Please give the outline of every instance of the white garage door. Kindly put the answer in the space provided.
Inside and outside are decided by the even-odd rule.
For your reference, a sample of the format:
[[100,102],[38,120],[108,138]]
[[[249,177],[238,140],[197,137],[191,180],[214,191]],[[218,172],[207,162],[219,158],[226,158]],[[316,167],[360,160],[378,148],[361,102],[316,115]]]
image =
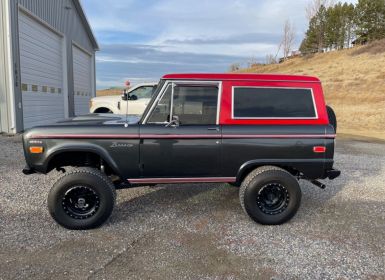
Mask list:
[[47,27],[20,11],[19,16],[19,34],[20,56],[22,97],[24,129],[39,125],[49,124],[62,119],[65,117],[65,113],[63,87],[63,51],[62,38]]
[[74,95],[75,115],[83,115],[89,113],[89,102],[92,96],[92,57],[87,53],[75,46],[73,46],[73,63],[74,85]]

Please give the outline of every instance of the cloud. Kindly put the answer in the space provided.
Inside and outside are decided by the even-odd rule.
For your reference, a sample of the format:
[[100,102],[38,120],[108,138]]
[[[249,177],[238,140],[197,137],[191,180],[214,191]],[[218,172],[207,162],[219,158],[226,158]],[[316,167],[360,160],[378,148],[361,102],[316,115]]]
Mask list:
[[[280,0],[212,0],[201,1],[189,0],[82,0],[87,15],[101,47],[101,51],[97,55],[97,79],[98,87],[103,87],[109,84],[112,86],[128,77],[132,79],[143,78],[158,78],[163,74],[169,72],[222,72],[227,70],[229,65],[235,62],[245,62],[252,57],[262,62],[267,54],[275,54],[280,41],[284,22],[288,19],[294,24],[296,31],[295,49],[299,46],[308,25],[305,15],[305,8],[309,0],[298,0],[294,1]],[[357,0],[347,0],[353,3]]]
[[179,38],[172,39],[168,39],[163,42],[166,44],[192,44],[196,45],[196,44],[200,45],[213,44],[238,44],[257,43],[255,42],[262,43],[269,43],[274,44],[281,39],[279,34],[265,33],[250,33],[238,34],[231,36],[220,37],[218,36],[213,36],[205,38],[195,38],[177,39]]
[[118,45],[102,45],[103,52],[98,53],[96,58],[97,66],[97,87],[100,88],[122,85],[125,80],[131,80],[133,83],[159,80],[162,76],[168,73],[193,72],[226,72],[230,64],[238,61],[242,62],[246,59],[241,56],[234,56],[192,53],[165,51],[163,47],[147,45],[138,45],[120,44]]

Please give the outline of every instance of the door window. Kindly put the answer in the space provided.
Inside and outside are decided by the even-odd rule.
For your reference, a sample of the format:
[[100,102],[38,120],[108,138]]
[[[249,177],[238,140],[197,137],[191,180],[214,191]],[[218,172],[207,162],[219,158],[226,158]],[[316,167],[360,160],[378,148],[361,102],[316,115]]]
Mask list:
[[[216,124],[217,120],[218,92],[218,85],[169,85],[147,121],[152,124],[160,123],[162,124],[170,122],[171,119],[177,119],[179,125],[212,125]],[[169,118],[171,114],[174,118]]]
[[174,88],[173,107],[173,115],[178,117],[180,125],[211,125],[216,124],[218,99],[218,87],[215,85],[203,85],[196,86],[178,85]]

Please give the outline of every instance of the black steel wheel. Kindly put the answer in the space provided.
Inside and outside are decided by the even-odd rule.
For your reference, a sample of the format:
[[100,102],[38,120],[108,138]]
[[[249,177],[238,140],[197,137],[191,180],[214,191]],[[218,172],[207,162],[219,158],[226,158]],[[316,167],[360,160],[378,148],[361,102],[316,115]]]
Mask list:
[[279,183],[270,183],[262,187],[258,193],[257,200],[257,204],[261,211],[269,215],[275,215],[283,212],[287,207],[289,203],[290,196],[288,191],[285,186]]
[[50,192],[48,198],[48,208],[50,213],[54,220],[65,228],[78,230],[95,228],[101,225],[108,219],[112,212],[115,202],[116,195],[114,185],[108,177],[97,169],[89,168],[80,168],[65,174],[55,183]]
[[94,189],[85,185],[80,185],[78,186],[74,186],[67,191],[64,195],[62,199],[62,206],[64,210],[67,214],[73,218],[78,219],[86,219],[92,217],[96,213],[98,209],[100,204],[100,200],[99,196]]
[[281,224],[291,219],[296,213],[300,205],[301,197],[301,192],[298,181],[287,171],[275,166],[263,166],[252,171],[244,180],[240,188],[240,202],[245,212],[255,221],[262,224],[273,225]]

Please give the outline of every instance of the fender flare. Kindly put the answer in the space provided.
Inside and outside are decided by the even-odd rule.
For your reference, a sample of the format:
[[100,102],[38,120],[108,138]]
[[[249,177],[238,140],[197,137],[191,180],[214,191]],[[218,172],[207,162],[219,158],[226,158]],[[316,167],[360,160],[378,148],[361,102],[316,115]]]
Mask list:
[[49,164],[54,157],[61,154],[68,152],[88,152],[93,153],[99,156],[102,160],[106,162],[109,166],[117,175],[121,176],[121,172],[119,170],[118,166],[106,150],[102,147],[98,145],[89,143],[63,143],[56,146],[48,151],[46,159],[45,159],[43,168],[45,174],[48,170]]
[[239,185],[242,183],[242,179],[246,176],[248,171],[250,171],[260,166],[267,165],[276,165],[270,161],[262,160],[251,160],[242,164],[239,169],[236,176],[236,184],[240,184]]
[[305,174],[307,178],[316,179],[322,177],[324,173],[324,164],[328,161],[323,158],[317,159],[261,159],[251,160],[246,162],[242,164],[237,173],[236,178],[236,183],[240,184],[246,173],[258,167],[266,165],[270,165],[279,167],[284,169],[289,172],[294,176],[296,175],[292,173],[301,172]]

